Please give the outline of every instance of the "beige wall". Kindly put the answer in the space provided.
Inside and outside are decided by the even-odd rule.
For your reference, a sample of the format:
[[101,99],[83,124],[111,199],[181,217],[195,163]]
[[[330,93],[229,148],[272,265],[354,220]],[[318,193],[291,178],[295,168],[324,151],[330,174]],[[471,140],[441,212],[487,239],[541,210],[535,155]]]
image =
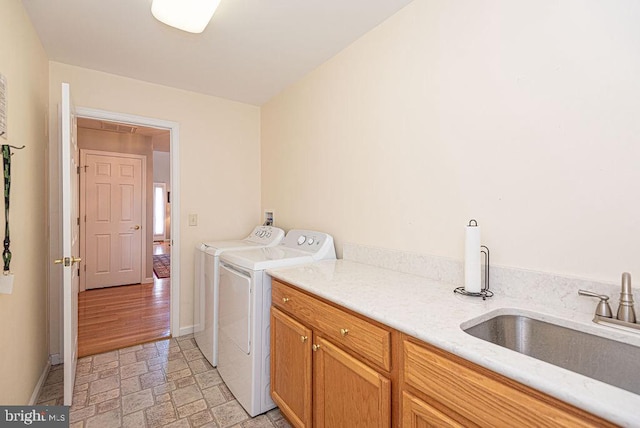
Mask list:
[[[48,357],[47,340],[47,296],[46,275],[49,262],[46,249],[47,235],[46,221],[45,162],[47,139],[45,126],[47,114],[48,80],[48,60],[33,28],[19,0],[2,1],[2,11],[0,15],[0,73],[6,77],[8,102],[8,140],[0,139],[0,144],[26,145],[26,149],[14,151],[12,159],[12,178],[10,202],[10,223],[12,260],[11,269],[14,275],[14,286],[12,295],[0,295],[0,340],[2,347],[0,354],[0,404],[7,405],[28,404],[35,387],[47,364]],[[0,232],[4,235],[4,211],[2,212]]]
[[417,0],[261,108],[262,155],[262,208],[274,209],[277,226],[321,229],[334,234],[339,250],[345,241],[463,259],[464,227],[472,217],[482,226],[483,243],[491,248],[492,263],[616,282],[624,270],[640,277],[640,140],[640,48],[640,1],[614,0],[512,2],[508,0],[475,1]]
[[[180,128],[180,174],[179,189],[181,200],[179,228],[180,232],[181,272],[180,277],[181,291],[180,328],[190,328],[193,322],[193,295],[194,247],[204,239],[230,239],[247,234],[260,220],[260,128],[258,107],[194,93],[59,63],[50,62],[50,109],[55,111],[60,98],[60,86],[62,82],[70,83],[73,100],[76,106],[129,114],[177,122]],[[188,227],[188,217],[190,213],[198,214],[198,227]],[[52,326],[52,338],[60,337],[59,326]],[[52,340],[52,353],[59,353],[60,345]],[[52,200],[57,200],[57,186],[52,186]],[[52,239],[52,247],[60,240],[55,235]],[[57,144],[57,140],[52,139],[52,144]]]
[[[152,228],[153,220],[153,172],[154,171],[152,137],[135,134],[119,133],[100,130],[78,128],[78,145],[80,149],[85,149],[112,152],[134,154],[145,156],[146,160],[146,176],[145,180],[146,192],[146,229],[145,233],[146,245],[146,254],[143,265],[142,280],[153,280],[153,232]],[[80,195],[81,201],[84,196]]]

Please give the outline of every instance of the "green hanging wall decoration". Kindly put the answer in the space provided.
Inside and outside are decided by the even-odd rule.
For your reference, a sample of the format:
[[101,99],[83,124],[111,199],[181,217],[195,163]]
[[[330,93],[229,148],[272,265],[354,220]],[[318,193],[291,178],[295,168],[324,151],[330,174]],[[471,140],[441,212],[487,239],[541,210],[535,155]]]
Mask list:
[[11,252],[9,248],[10,246],[9,217],[10,192],[11,180],[11,154],[9,145],[2,145],[2,150],[4,177],[4,195],[5,217],[5,227],[4,250],[2,255],[4,266],[3,271],[4,275],[10,273]]
[[10,240],[9,217],[10,200],[11,178],[11,148],[18,149],[22,149],[26,146],[18,147],[4,144],[2,148],[4,187],[5,224],[4,250],[2,254],[4,267],[2,272],[6,275],[10,273],[10,266],[12,254],[10,250]]
[[4,190],[5,214],[5,227],[4,250],[2,254],[4,267],[3,268],[3,275],[0,275],[0,294],[12,294],[14,276],[10,270],[10,266],[12,255],[10,249],[9,214],[11,179],[11,149],[22,149],[26,146],[19,147],[5,144],[1,146],[3,162]]

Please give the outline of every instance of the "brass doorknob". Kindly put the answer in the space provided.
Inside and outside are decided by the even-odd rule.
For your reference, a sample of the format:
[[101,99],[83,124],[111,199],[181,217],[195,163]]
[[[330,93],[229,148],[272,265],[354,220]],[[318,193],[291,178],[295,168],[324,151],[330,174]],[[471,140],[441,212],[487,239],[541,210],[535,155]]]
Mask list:
[[140,225],[136,225],[131,228],[131,229],[135,230],[139,230],[141,227]]
[[340,329],[340,334],[344,337],[348,335],[349,331],[350,330],[346,329],[342,328],[344,329]]
[[315,344],[313,345],[312,346],[313,351],[318,351],[320,349],[320,345]]
[[78,257],[65,257],[63,258],[54,260],[54,264],[63,264],[65,267],[74,265],[76,262],[80,262],[82,259]]
[[302,343],[304,343],[308,340],[308,336],[307,336],[304,335],[300,337]]
[[282,299],[283,303],[287,303],[290,299],[286,297],[283,297]]

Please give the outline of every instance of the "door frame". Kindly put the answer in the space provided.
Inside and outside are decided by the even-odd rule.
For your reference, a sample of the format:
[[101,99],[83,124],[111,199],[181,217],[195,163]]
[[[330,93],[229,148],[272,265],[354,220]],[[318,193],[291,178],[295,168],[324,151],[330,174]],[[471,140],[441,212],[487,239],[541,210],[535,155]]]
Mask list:
[[116,122],[137,126],[142,126],[166,129],[170,132],[170,175],[171,179],[170,188],[172,198],[170,210],[171,220],[171,282],[170,311],[170,332],[173,337],[181,336],[180,327],[180,211],[179,173],[180,169],[179,158],[179,123],[171,121],[97,109],[76,106],[76,116],[86,118]]
[[[86,165],[86,155],[93,155],[117,156],[141,160],[141,231],[147,231],[147,220],[146,216],[147,208],[147,200],[146,179],[147,177],[146,156],[137,154],[104,151],[89,149],[79,149],[80,155],[80,165],[83,169]],[[88,259],[86,257],[86,242],[87,238],[86,231],[87,226],[84,218],[86,218],[86,178],[81,173],[80,177],[79,206],[80,222],[80,248],[82,271],[80,278],[80,291],[86,291],[86,264]],[[139,283],[143,283],[145,279],[144,271],[147,247],[146,232],[141,233],[140,264],[140,274]]]

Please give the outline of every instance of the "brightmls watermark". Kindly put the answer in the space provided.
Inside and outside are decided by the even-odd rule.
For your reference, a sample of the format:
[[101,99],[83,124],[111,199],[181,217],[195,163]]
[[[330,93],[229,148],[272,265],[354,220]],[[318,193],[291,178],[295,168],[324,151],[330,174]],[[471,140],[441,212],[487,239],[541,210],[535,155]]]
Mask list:
[[69,407],[65,406],[0,406],[0,428],[9,427],[28,427],[69,428]]

